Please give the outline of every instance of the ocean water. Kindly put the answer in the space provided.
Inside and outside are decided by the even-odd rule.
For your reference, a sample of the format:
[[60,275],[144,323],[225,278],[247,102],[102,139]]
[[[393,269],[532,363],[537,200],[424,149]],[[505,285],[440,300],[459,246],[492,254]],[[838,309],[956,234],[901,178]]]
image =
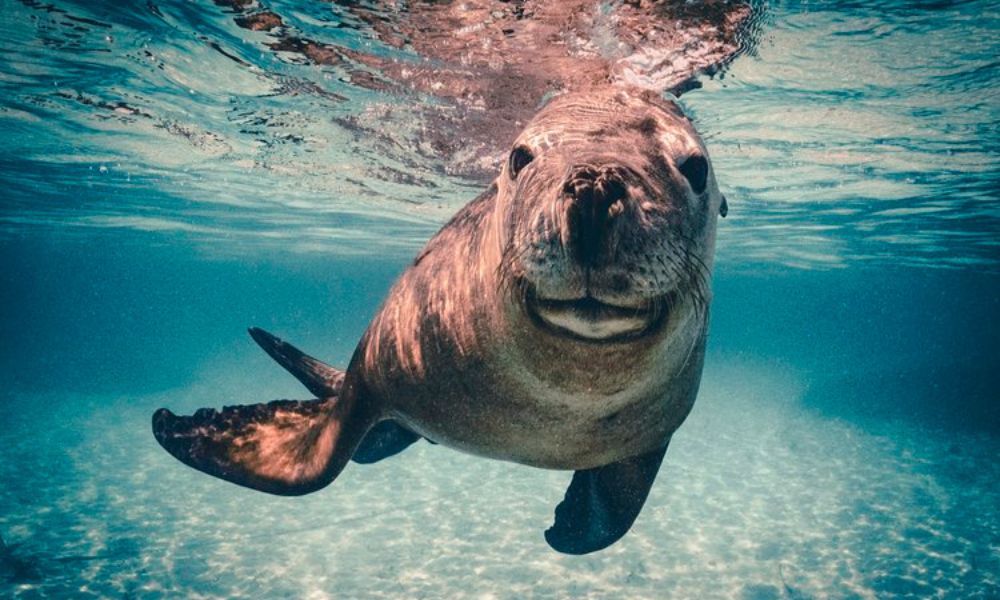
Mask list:
[[[423,442],[377,465],[350,465],[334,484],[313,495],[283,499],[234,486],[184,467],[155,444],[148,418],[161,405],[177,411],[308,395],[245,336],[247,325],[265,327],[334,365],[344,365],[389,287],[429,236],[484,184],[459,177],[411,144],[413,123],[384,117],[413,99],[353,86],[339,67],[317,67],[267,47],[267,34],[238,28],[226,6],[180,0],[134,3],[0,0],[0,378],[0,597],[27,598],[568,598],[1000,598],[1000,13],[993,2],[775,2],[764,7],[754,47],[680,100],[706,139],[731,215],[720,223],[709,348],[698,404],[675,436],[645,508],[629,534],[604,552],[578,557],[556,554],[541,537],[571,475],[477,458]],[[328,2],[275,1],[266,5],[314,39],[392,55]],[[348,125],[359,119],[382,124],[384,137],[370,139]]]

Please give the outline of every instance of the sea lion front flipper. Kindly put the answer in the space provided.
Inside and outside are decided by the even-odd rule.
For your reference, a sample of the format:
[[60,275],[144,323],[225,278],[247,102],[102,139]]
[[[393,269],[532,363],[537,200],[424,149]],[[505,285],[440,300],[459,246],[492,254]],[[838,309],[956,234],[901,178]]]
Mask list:
[[352,461],[361,464],[371,464],[399,453],[422,437],[392,420],[385,420],[375,425],[368,433],[354,454]]
[[342,386],[345,375],[344,371],[335,368],[306,354],[294,346],[260,328],[252,327],[247,330],[256,343],[271,357],[295,377],[313,394],[320,398],[325,398],[338,395]]
[[201,409],[190,416],[178,416],[163,408],[153,414],[152,425],[155,438],[171,455],[195,469],[243,486],[279,495],[299,495],[318,490],[333,481],[349,460],[375,419],[356,409],[355,395],[346,393],[338,397],[305,401],[279,400],[264,404],[225,407],[221,410]]
[[649,453],[600,467],[575,472],[571,483],[562,502],[556,507],[555,522],[545,533],[546,540],[553,549],[568,554],[584,554],[603,549],[617,541],[629,530],[645,502],[666,450],[666,446]]

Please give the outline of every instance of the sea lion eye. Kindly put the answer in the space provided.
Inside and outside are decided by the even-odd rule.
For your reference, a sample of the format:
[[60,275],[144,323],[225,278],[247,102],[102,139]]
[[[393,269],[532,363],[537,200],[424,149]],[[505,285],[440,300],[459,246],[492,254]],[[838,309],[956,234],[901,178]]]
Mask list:
[[519,145],[510,153],[508,169],[510,177],[513,181],[522,169],[528,165],[535,157],[532,153],[525,145]]
[[684,162],[679,165],[678,169],[688,181],[696,195],[702,194],[705,190],[707,183],[708,167],[708,163],[705,157],[700,155],[694,155],[687,158]]

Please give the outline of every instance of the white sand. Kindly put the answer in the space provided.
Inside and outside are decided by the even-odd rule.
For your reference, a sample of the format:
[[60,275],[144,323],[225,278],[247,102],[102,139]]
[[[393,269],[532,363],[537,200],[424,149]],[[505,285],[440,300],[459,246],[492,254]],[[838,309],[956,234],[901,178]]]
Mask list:
[[[239,375],[139,400],[96,398],[12,398],[0,450],[0,530],[19,556],[35,560],[41,580],[18,580],[0,566],[0,597],[356,598],[848,598],[992,598],[1000,594],[1000,471],[995,460],[1000,443],[986,435],[925,430],[912,423],[849,423],[801,408],[805,377],[780,366],[715,357],[710,361],[697,407],[672,444],[650,498],[633,531],[605,552],[583,557],[562,556],[549,549],[542,538],[570,475],[471,457],[423,442],[376,466],[351,465],[330,488],[303,498],[278,498],[240,488],[193,471],[163,453],[148,431],[148,415],[159,404],[181,409],[235,402],[241,397]],[[294,390],[277,368],[269,392],[282,395]]]

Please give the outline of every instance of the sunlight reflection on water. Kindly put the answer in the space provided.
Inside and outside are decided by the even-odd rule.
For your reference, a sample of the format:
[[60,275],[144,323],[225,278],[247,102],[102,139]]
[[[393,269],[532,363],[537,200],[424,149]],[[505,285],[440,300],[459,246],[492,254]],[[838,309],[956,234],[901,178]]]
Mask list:
[[[153,11],[140,6],[52,5],[51,9],[4,0],[0,124],[9,148],[0,165],[7,189],[0,230],[10,236],[27,228],[78,235],[122,228],[183,237],[224,252],[230,240],[300,252],[344,253],[368,244],[405,257],[483,186],[455,178],[421,146],[420,124],[406,109],[415,99],[356,88],[340,67],[299,64],[293,55],[268,50],[268,33],[243,30],[222,10],[194,10],[186,3],[160,2]],[[834,3],[782,3],[769,8],[755,51],[681,99],[706,137],[733,212],[721,229],[719,260],[737,265],[765,261],[806,268],[842,267],[858,261],[943,265],[996,264],[1000,208],[996,123],[1000,118],[997,87],[1000,17],[981,3],[971,2],[924,10],[900,5],[843,8]],[[304,12],[288,11],[297,28],[326,40],[387,56],[400,54],[357,29],[330,26],[345,21],[341,10],[317,3]],[[380,131],[378,139],[361,134],[352,121]]]

